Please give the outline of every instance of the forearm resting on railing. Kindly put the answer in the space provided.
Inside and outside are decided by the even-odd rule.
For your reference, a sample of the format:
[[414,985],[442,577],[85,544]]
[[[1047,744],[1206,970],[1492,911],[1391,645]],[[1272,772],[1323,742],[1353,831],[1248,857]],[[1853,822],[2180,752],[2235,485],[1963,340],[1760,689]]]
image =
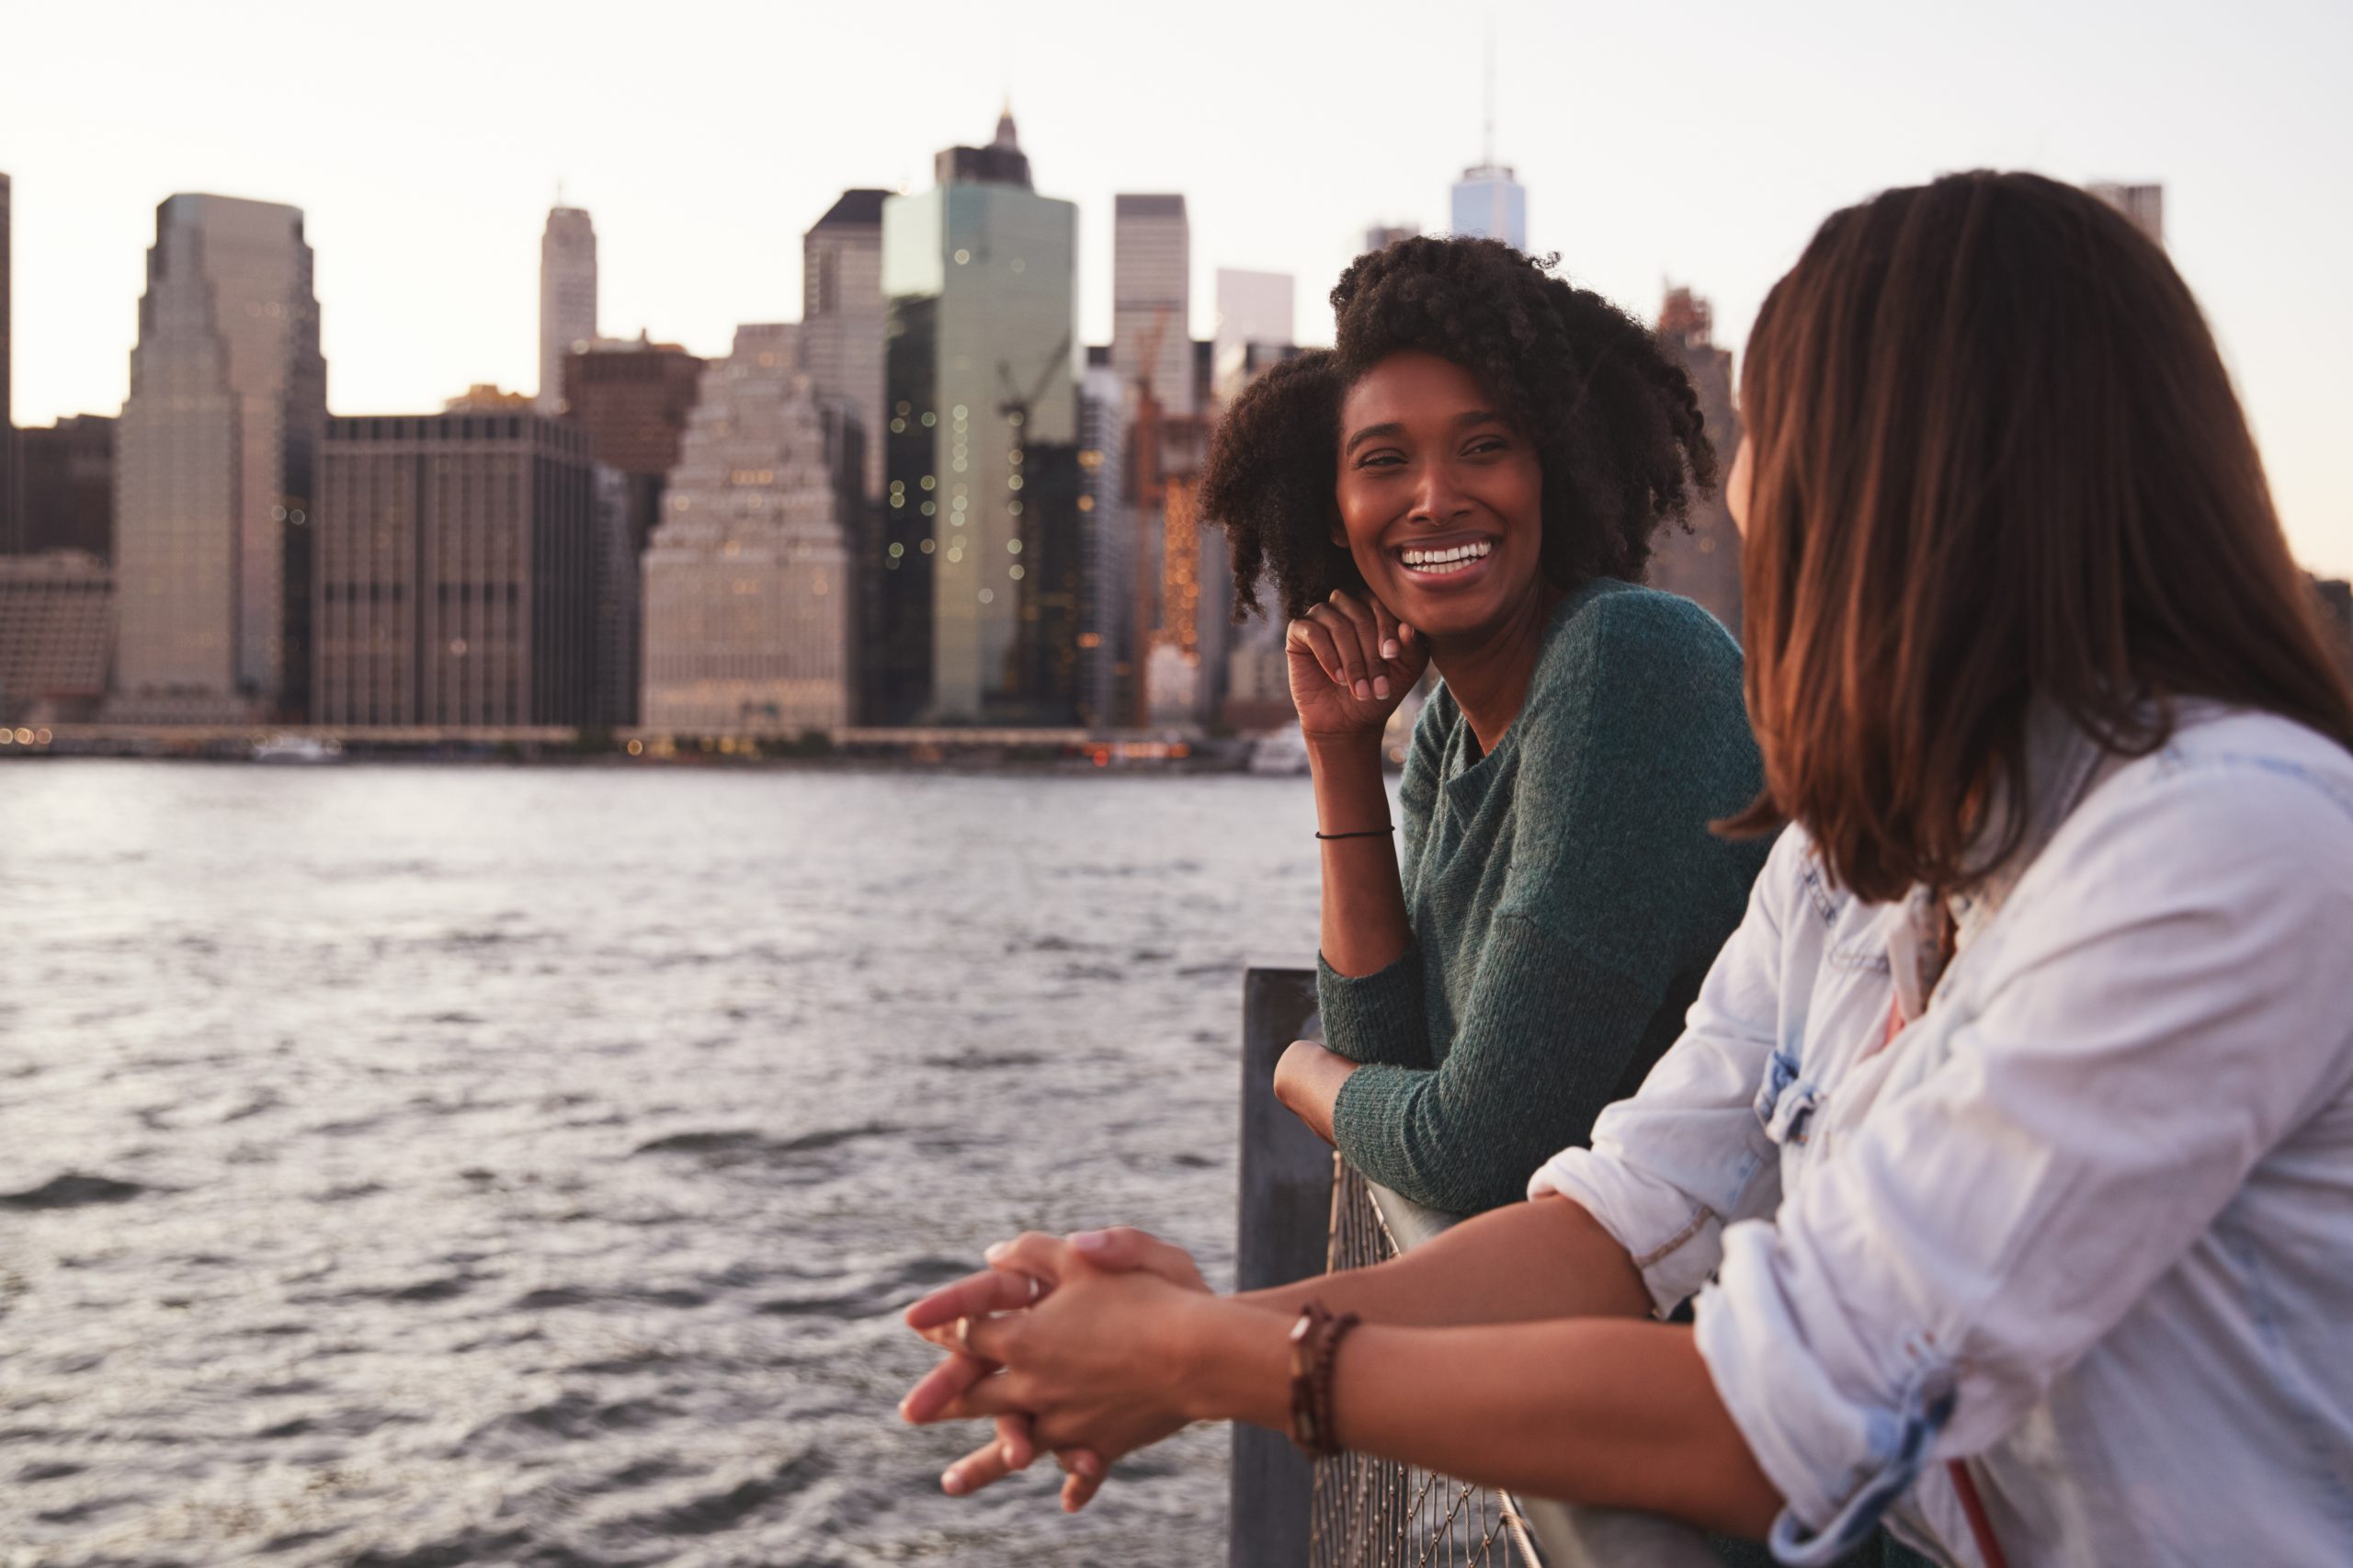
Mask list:
[[1311,1298],[1335,1312],[1352,1312],[1370,1324],[1424,1327],[1527,1322],[1567,1317],[1645,1317],[1651,1310],[1649,1294],[1629,1255],[1580,1204],[1550,1196],[1476,1215],[1403,1256],[1371,1267],[1342,1271],[1235,1297],[1234,1301],[1294,1316]]
[[[1726,1412],[1688,1327],[1591,1318],[1449,1328],[1404,1328],[1369,1323],[1345,1339],[1334,1367],[1335,1436],[1346,1447],[1478,1483],[1583,1505],[1661,1514],[1723,1533],[1761,1538],[1782,1505]],[[1290,1422],[1289,1346],[1284,1333],[1265,1315],[1203,1302],[1180,1349],[1188,1416],[1241,1419],[1282,1431]]]
[[1325,960],[1343,976],[1365,976],[1385,969],[1405,952],[1412,937],[1399,873],[1397,841],[1393,835],[1371,832],[1390,824],[1391,809],[1377,733],[1309,744],[1309,752],[1320,832],[1366,835],[1320,840],[1323,883],[1319,937]]

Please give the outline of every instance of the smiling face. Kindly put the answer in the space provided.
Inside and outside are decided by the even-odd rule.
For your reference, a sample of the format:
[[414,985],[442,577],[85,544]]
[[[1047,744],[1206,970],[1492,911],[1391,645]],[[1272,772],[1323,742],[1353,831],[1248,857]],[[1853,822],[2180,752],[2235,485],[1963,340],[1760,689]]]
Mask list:
[[1347,545],[1370,588],[1399,619],[1434,639],[1467,638],[1500,627],[1546,589],[1541,571],[1541,472],[1536,451],[1470,372],[1446,358],[1421,351],[1402,351],[1381,360],[1350,387],[1342,406],[1336,498]]

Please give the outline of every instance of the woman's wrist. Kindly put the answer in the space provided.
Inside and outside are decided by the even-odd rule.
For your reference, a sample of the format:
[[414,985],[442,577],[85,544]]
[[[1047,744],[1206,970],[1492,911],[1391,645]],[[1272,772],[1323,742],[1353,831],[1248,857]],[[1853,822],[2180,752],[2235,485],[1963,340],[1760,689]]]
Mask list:
[[1189,1295],[1172,1321],[1162,1363],[1169,1370],[1171,1406],[1188,1421],[1240,1420],[1281,1429],[1287,1422],[1290,1387],[1289,1332],[1294,1313],[1279,1312],[1234,1299]]

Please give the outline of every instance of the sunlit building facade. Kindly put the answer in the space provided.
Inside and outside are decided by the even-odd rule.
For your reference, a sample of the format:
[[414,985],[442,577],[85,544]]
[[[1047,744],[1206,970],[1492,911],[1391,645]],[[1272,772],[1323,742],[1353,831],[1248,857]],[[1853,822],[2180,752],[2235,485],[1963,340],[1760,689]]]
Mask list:
[[798,370],[791,327],[747,325],[739,329],[731,357],[710,367],[664,502],[664,517],[644,557],[644,676],[641,722],[647,728],[680,735],[790,737],[837,729],[849,722],[853,689],[851,564],[842,526],[842,505],[856,496],[857,476],[837,465],[811,379]]
[[585,210],[559,206],[550,210],[543,233],[540,283],[540,380],[538,401],[540,411],[552,415],[563,411],[564,392],[563,371],[564,358],[597,339],[597,300],[598,283],[597,241],[590,215]]
[[585,437],[574,425],[525,411],[332,418],[327,424],[316,529],[318,565],[316,722],[332,725],[467,728],[586,724],[592,718],[595,588],[591,470]]
[[128,396],[117,431],[116,572],[119,634],[111,717],[153,722],[302,718],[310,709],[311,516],[325,417],[325,370],[302,213],[293,206],[186,193],[159,205]]
[[1009,115],[990,147],[943,152],[938,166],[951,178],[921,194],[892,197],[883,205],[883,290],[886,301],[886,496],[876,540],[882,571],[874,622],[867,631],[866,713],[873,722],[1028,723],[1068,719],[1024,676],[1045,665],[1032,644],[1057,624],[1035,594],[1024,553],[1043,543],[1043,520],[1029,505],[1024,465],[1029,447],[1073,446],[1076,431],[1072,358],[1075,315],[1076,207],[1033,192]]
[[[1216,274],[1217,314],[1213,337],[1214,398],[1220,404],[1231,401],[1253,378],[1254,369],[1270,361],[1269,349],[1288,349],[1294,342],[1295,281],[1291,275],[1222,268]],[[1258,367],[1252,365],[1254,347],[1258,349]]]

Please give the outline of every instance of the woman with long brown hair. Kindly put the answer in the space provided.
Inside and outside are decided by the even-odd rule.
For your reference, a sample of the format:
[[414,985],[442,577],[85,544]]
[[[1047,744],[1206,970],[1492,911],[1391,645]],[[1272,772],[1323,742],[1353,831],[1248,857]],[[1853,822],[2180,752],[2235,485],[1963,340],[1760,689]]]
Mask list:
[[[1203,1292],[1178,1252],[1132,1232],[1021,1239],[909,1314],[954,1353],[902,1407],[915,1421],[1028,1412],[1042,1445],[1109,1460],[1191,1419],[1235,1417],[1538,1494],[1659,1512],[1768,1540],[1784,1562],[1831,1562],[1879,1523],[1947,1564],[2344,1563],[2353,1532],[2353,1002],[2341,971],[2353,917],[2353,695],[2328,659],[2220,357],[2194,301],[2159,249],[2095,199],[2035,176],[1978,174],[1889,193],[1831,218],[1759,313],[1742,381],[1749,438],[1728,487],[1746,533],[1745,674],[1768,782],[1737,829],[1790,823],[1677,1043],[1637,1093],[1533,1176],[1530,1195],[1389,1265],[1228,1301]],[[1690,1327],[1650,1321],[1697,1297]]]

